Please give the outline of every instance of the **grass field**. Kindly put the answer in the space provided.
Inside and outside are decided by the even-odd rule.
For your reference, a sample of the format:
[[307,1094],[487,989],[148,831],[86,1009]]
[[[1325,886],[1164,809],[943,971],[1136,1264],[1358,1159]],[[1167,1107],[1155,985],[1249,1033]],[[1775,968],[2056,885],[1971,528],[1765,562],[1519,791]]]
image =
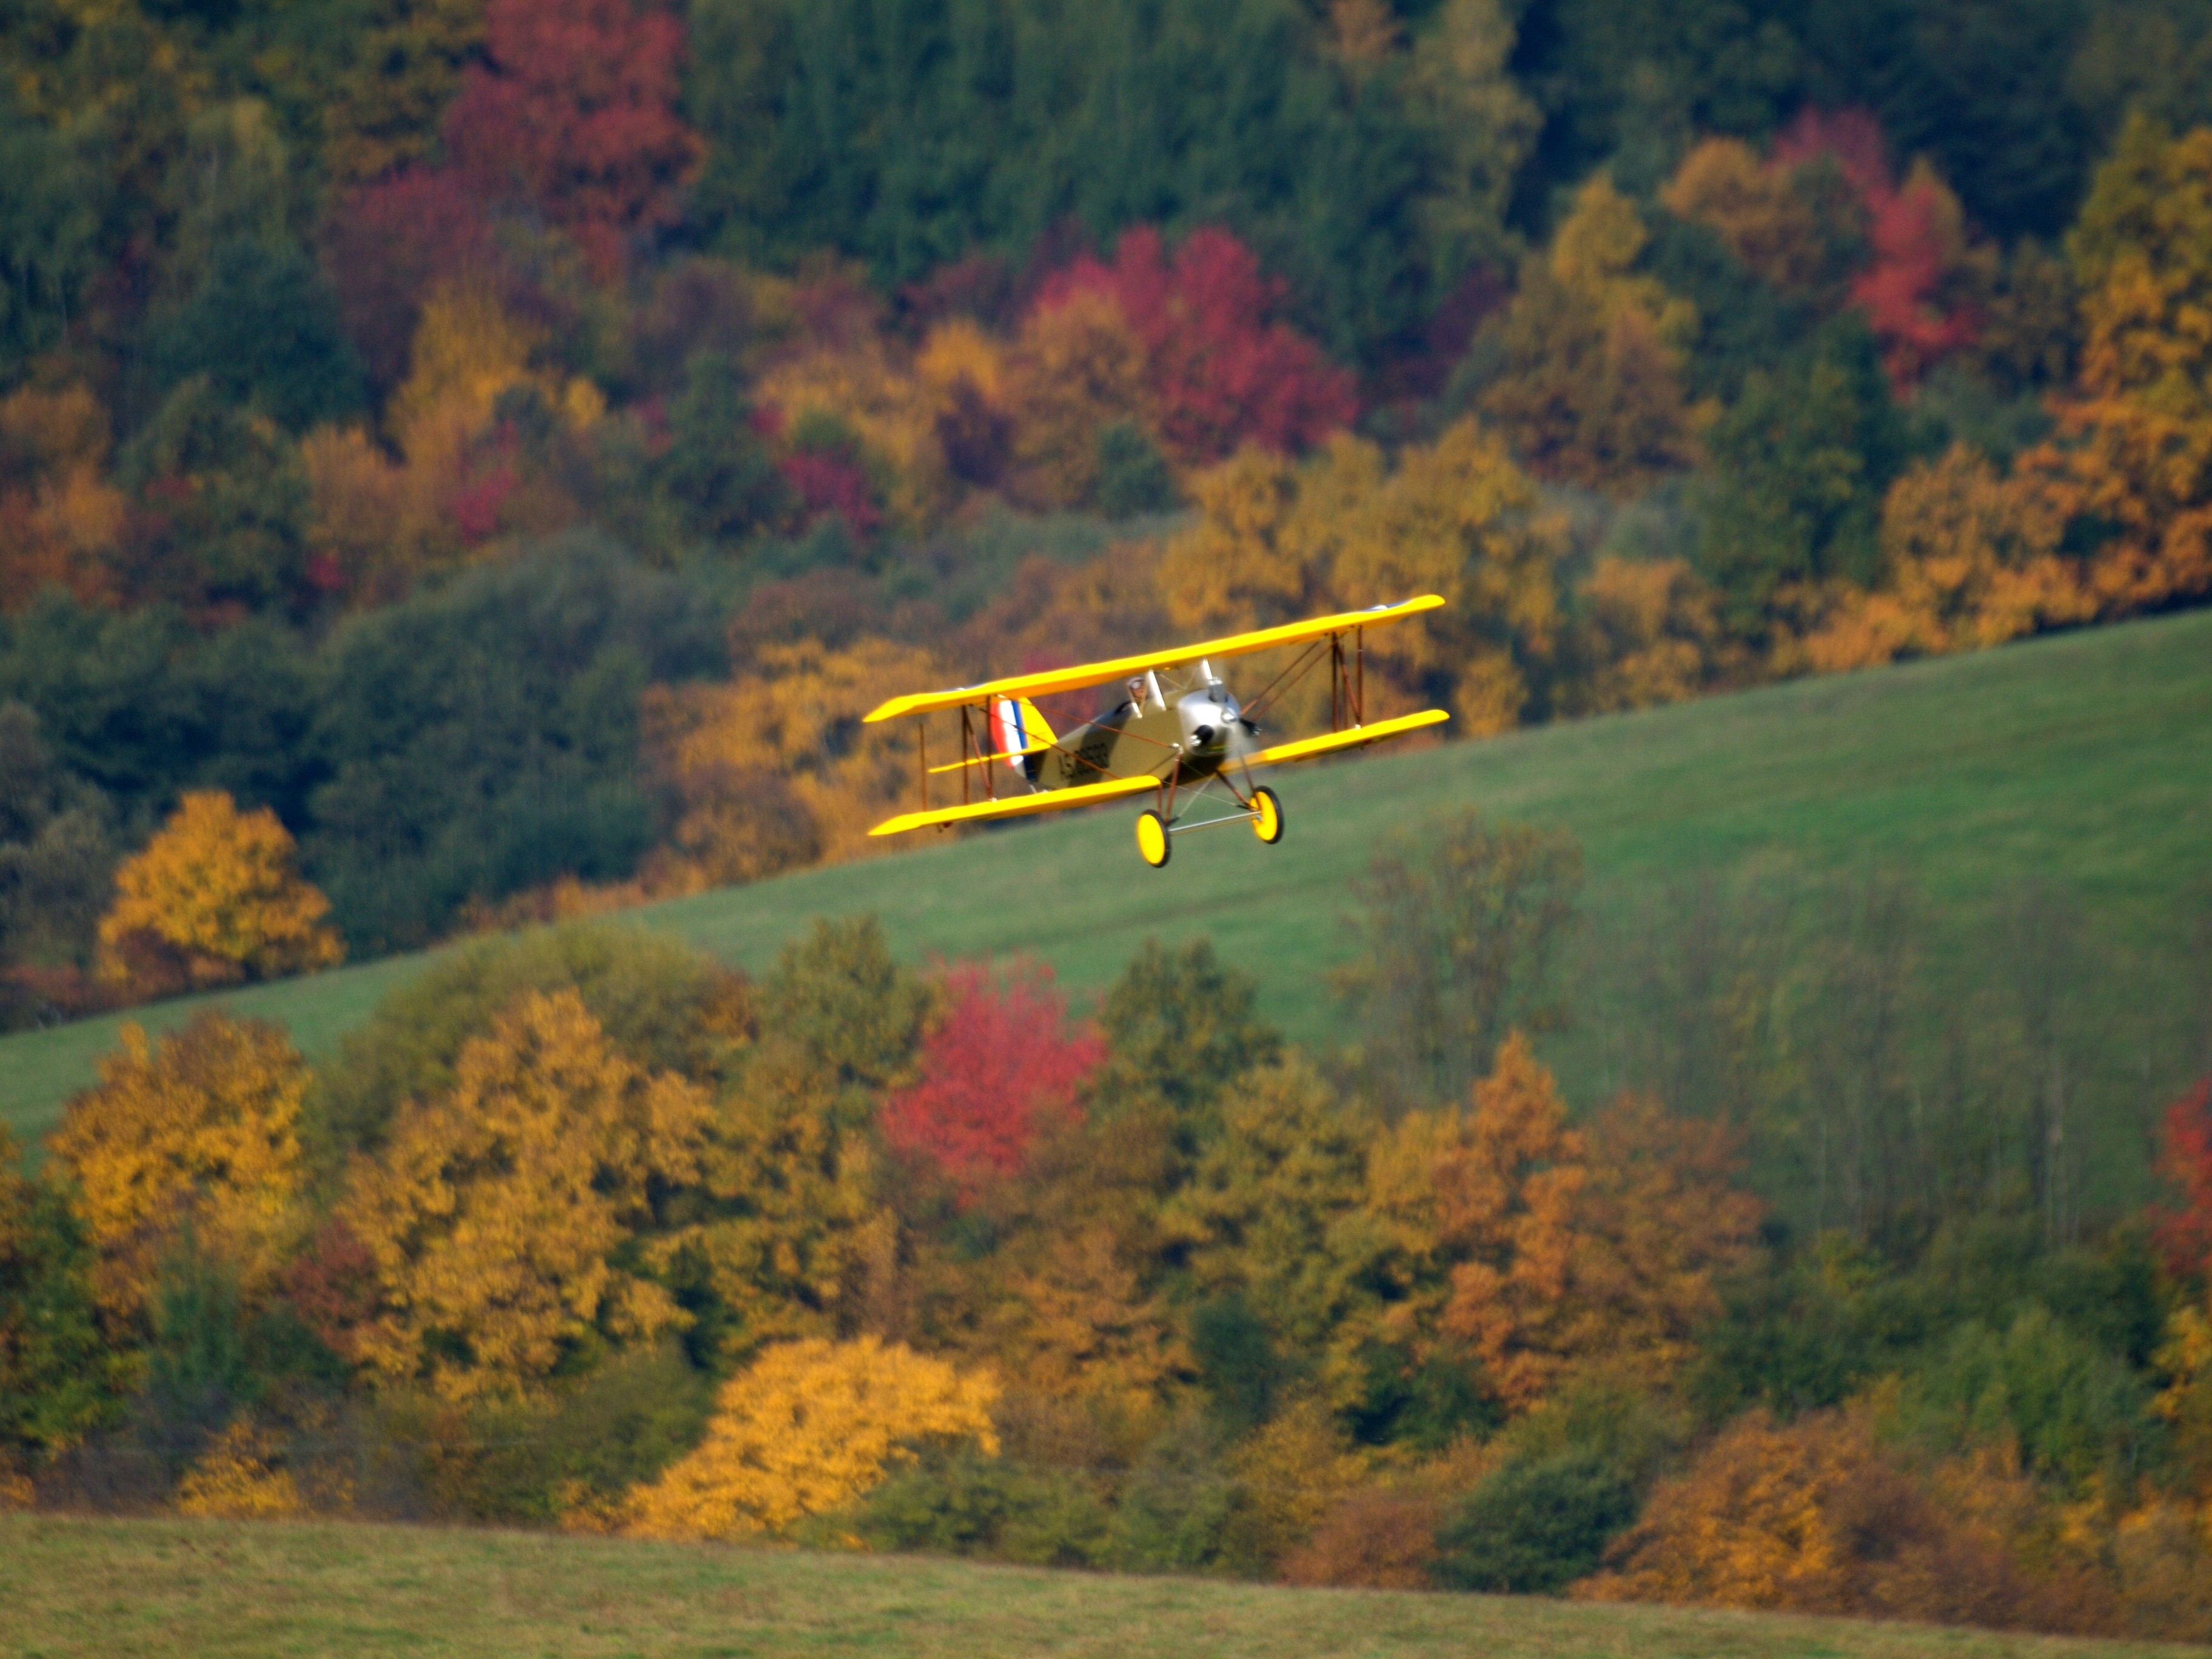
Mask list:
[[[2011,885],[2040,873],[2075,884],[2112,972],[2100,988],[2114,1022],[2140,1016],[2140,986],[2179,975],[2190,922],[2176,897],[2212,878],[2212,611],[1875,672],[1808,680],[1726,697],[1283,773],[1289,835],[1272,850],[1234,830],[1180,842],[1167,871],[1146,871],[1132,848],[1127,811],[1075,815],[647,908],[634,917],[752,969],[815,915],[878,912],[896,947],[912,956],[1033,953],[1079,993],[1109,983],[1144,938],[1211,934],[1224,957],[1258,977],[1267,1010],[1295,1036],[1326,1036],[1333,1009],[1326,976],[1352,950],[1348,890],[1380,832],[1438,808],[1472,804],[1504,817],[1567,826],[1584,842],[1596,921],[1698,871],[1730,872],[1778,857],[1804,875],[1877,864],[1908,871],[1945,921],[1949,972],[1971,975],[1984,960],[1975,926]],[[23,1136],[41,1131],[115,1040],[117,1017],[0,1040],[0,1114]],[[283,1022],[311,1058],[325,1054],[423,957],[390,959],[222,997],[234,1010]],[[2170,1031],[2130,1033],[2149,1091],[2163,1086],[2153,1060],[2177,1046]],[[156,1030],[180,1022],[199,1001],[186,999],[132,1014]],[[1571,1038],[1561,1075],[1577,1081]]]
[[1324,1656],[1476,1656],[1495,1659],[2016,1659],[2206,1651],[1840,1620],[1444,1595],[1296,1589],[1170,1578],[1131,1578],[902,1558],[830,1556],[516,1534],[344,1524],[88,1520],[0,1516],[0,1650],[16,1659],[189,1656],[544,1659],[766,1659],[836,1653],[952,1659],[1321,1659]]

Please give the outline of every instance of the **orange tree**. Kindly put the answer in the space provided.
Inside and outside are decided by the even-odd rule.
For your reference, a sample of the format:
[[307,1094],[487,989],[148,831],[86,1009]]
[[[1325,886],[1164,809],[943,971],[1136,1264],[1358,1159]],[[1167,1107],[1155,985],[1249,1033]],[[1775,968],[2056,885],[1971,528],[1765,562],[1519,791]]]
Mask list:
[[131,989],[149,992],[271,976],[334,964],[343,958],[343,943],[321,921],[330,907],[323,894],[296,874],[292,837],[266,807],[241,814],[227,792],[189,792],[159,833],[117,873],[117,900],[98,926],[103,975]]
[[2204,324],[2212,300],[2212,127],[2199,128],[2177,139],[2140,114],[2130,119],[2098,174],[2068,246],[2079,291],[2083,343],[2075,394],[2060,403],[2061,441],[2027,459],[2051,482],[2065,512],[2097,537],[2085,574],[2098,611],[2112,616],[2212,592],[2212,333]]
[[1798,647],[1809,666],[1830,672],[1911,656],[1984,647],[2051,626],[2088,619],[2096,606],[2060,548],[2065,524],[2051,495],[2032,476],[2005,475],[1978,452],[1960,443],[1935,462],[1916,463],[1897,479],[1884,499],[1880,538],[1884,568],[1879,584],[1869,592],[1843,582],[1833,586],[1834,608]]

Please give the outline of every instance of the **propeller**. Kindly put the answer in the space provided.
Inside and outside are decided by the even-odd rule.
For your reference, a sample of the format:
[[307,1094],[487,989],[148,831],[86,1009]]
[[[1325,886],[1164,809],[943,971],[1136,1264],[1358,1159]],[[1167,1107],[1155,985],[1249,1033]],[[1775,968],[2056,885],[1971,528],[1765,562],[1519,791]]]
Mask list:
[[1252,788],[1248,757],[1254,751],[1254,740],[1259,734],[1260,727],[1240,713],[1231,716],[1226,724],[1226,744],[1230,759],[1237,764],[1243,776],[1245,794],[1249,797]]

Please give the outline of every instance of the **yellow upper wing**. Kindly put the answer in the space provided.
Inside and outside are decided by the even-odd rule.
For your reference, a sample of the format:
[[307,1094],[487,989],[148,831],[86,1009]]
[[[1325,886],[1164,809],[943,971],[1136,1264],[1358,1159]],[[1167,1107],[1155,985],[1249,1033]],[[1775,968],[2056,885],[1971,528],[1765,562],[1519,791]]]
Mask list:
[[1035,696],[1079,689],[1206,658],[1226,657],[1306,641],[1350,629],[1383,624],[1443,606],[1443,599],[1430,594],[1402,603],[1240,634],[1159,652],[1006,678],[978,685],[896,697],[881,704],[864,718],[871,723],[905,715],[975,704],[1001,696]]

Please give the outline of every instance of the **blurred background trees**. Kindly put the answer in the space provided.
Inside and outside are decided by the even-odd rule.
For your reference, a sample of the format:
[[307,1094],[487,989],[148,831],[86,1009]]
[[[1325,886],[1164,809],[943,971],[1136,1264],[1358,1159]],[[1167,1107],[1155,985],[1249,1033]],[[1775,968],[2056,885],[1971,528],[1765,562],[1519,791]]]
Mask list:
[[[2193,3],[1619,5],[1588,0],[934,0],[929,4],[427,0],[200,9],[30,0],[0,39],[0,1012],[9,1025],[854,857],[908,773],[858,717],[885,694],[1433,590],[1452,602],[1373,652],[1375,712],[1439,702],[1474,733],[1955,650],[2206,599],[2202,225],[2212,173],[2212,21]],[[825,925],[751,984],[663,942],[572,926],[456,949],[313,1073],[272,1031],[216,1017],[113,1055],[33,1170],[0,1158],[0,1497],[46,1486],[222,1513],[311,1508],[864,1539],[1025,1560],[1620,1594],[2202,1637],[2212,1429],[2200,1096],[2145,1103],[2142,1063],[2077,1011],[2106,952],[2092,898],[2059,876],[1996,907],[1973,990],[1935,970],[1931,894],[1887,864],[1679,884],[1631,915],[1583,891],[1577,849],[1541,828],[1468,820],[1413,828],[1368,872],[1340,1048],[1294,1053],[1208,947],[1145,948],[1095,1011],[1070,1007],[1018,964],[901,965],[871,925]],[[817,1389],[866,1464],[740,1491],[750,1445]],[[2159,1137],[2167,1189],[2154,1211],[2116,1206],[2098,1170]]]
[[6,965],[9,1018],[50,1018],[100,1000],[86,898],[195,789],[276,812],[354,952],[418,945],[464,922],[674,891],[855,854],[884,786],[880,757],[773,711],[844,707],[927,660],[995,672],[1152,637],[1434,589],[1454,606],[1378,656],[1378,702],[1440,698],[1474,731],[1951,650],[2202,600],[2209,586],[2191,479],[2208,422],[2187,399],[2190,204],[2209,173],[2207,23],[2189,5],[2036,6],[2002,26],[1975,3],[1903,0],[1857,23],[1764,4],[1647,9],[1469,0],[1146,0],[1074,13],[1050,0],[945,0],[922,6],[399,1],[338,12],[33,7],[7,41],[0,316],[0,697],[29,710],[50,776],[25,852]]

